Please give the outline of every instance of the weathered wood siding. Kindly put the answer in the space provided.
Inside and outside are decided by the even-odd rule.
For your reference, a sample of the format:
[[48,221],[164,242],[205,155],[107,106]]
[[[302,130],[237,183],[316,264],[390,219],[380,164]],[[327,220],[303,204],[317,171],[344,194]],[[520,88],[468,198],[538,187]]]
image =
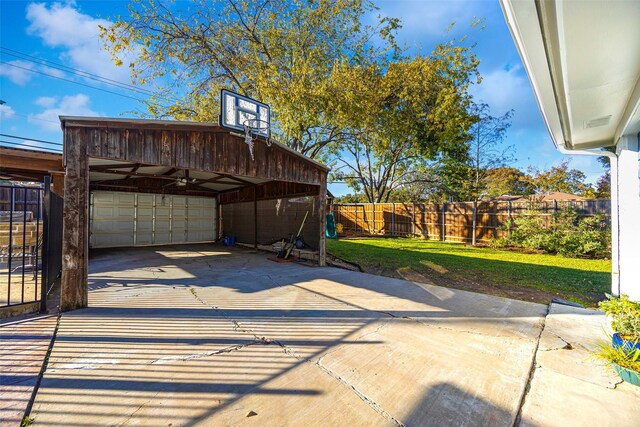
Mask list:
[[248,147],[242,138],[216,128],[209,130],[204,127],[189,130],[182,126],[167,126],[163,128],[136,125],[124,122],[120,125],[112,124],[107,127],[103,127],[96,123],[95,127],[90,127],[84,122],[78,127],[71,121],[64,124],[66,129],[74,129],[74,143],[87,144],[87,154],[92,157],[152,165],[159,165],[248,177],[319,185],[326,169],[312,161],[301,157],[276,143],[269,147],[260,139],[255,141],[254,150],[255,161],[251,159]]
[[254,190],[257,200],[268,200],[288,197],[315,196],[320,194],[321,186],[305,184],[293,183],[278,181],[268,182],[268,183],[244,187],[237,190],[232,190],[219,194],[219,203],[223,204],[238,203],[250,201],[254,200]]
[[64,158],[66,169],[64,189],[63,248],[60,306],[62,311],[66,311],[86,307],[88,303],[88,252],[89,230],[89,175],[88,158],[86,154],[86,145],[75,143],[76,138],[80,137],[81,129],[65,130],[64,137],[65,143]]

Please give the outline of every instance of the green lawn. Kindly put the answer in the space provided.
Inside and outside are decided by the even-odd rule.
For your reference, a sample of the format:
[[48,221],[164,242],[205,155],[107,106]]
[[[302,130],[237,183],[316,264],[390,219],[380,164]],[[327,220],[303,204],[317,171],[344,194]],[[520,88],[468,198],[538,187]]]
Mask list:
[[359,265],[367,272],[418,281],[425,281],[440,285],[526,300],[546,303],[555,296],[593,306],[597,300],[602,299],[604,293],[610,291],[611,260],[598,260],[567,258],[553,255],[531,254],[486,248],[474,248],[463,244],[404,238],[366,238],[368,239],[327,240],[327,249],[331,255]]

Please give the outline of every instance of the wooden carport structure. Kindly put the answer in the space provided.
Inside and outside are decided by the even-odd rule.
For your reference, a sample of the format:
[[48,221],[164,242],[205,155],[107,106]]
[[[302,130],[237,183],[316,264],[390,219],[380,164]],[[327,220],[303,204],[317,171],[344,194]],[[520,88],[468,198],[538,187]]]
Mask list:
[[[315,221],[313,241],[317,243],[319,265],[325,265],[325,222],[326,188],[328,168],[274,141],[269,147],[263,139],[255,140],[254,161],[243,137],[221,128],[216,124],[154,120],[72,117],[60,117],[64,138],[63,160],[65,169],[64,190],[64,232],[61,304],[61,310],[70,310],[87,306],[88,295],[89,208],[91,191],[109,191],[213,197],[217,200],[218,219],[223,225],[215,229],[218,239],[226,219],[247,236],[246,230],[251,228],[252,244],[257,247],[261,225],[271,226],[268,215],[261,217],[262,205],[270,201],[285,199],[302,197],[311,199]],[[253,207],[253,222],[247,219],[246,204]],[[245,207],[242,209],[225,209],[225,206]],[[300,224],[290,225],[291,232]]]
[[52,190],[58,194],[62,194],[63,188],[63,178],[62,155],[63,154],[29,148],[16,148],[0,146],[0,179],[15,181],[43,182],[45,176],[50,176],[52,183]]

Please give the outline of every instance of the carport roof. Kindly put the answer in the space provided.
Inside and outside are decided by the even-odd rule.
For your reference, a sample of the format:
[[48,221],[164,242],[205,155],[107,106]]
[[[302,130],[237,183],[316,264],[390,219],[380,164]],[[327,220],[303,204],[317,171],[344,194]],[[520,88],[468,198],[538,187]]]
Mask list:
[[[63,131],[67,124],[75,126],[114,128],[131,127],[144,129],[145,128],[149,129],[200,130],[206,130],[210,132],[231,133],[230,131],[219,126],[218,123],[210,122],[177,121],[171,120],[136,119],[130,118],[116,118],[94,117],[72,116],[59,116]],[[279,142],[272,139],[272,143],[298,157],[313,164],[317,167],[326,171],[330,170],[327,166],[304,155]]]

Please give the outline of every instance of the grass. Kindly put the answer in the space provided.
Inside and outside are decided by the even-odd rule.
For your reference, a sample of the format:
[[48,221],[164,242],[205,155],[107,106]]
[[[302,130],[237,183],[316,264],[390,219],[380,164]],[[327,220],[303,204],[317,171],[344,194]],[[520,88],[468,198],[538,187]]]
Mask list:
[[526,300],[547,303],[555,296],[590,306],[603,299],[605,292],[610,292],[611,270],[611,260],[578,259],[546,254],[531,254],[505,250],[471,247],[463,244],[405,238],[366,238],[368,239],[328,240],[327,249],[331,255],[359,265],[367,272],[395,277],[410,278],[423,276],[435,284]]

